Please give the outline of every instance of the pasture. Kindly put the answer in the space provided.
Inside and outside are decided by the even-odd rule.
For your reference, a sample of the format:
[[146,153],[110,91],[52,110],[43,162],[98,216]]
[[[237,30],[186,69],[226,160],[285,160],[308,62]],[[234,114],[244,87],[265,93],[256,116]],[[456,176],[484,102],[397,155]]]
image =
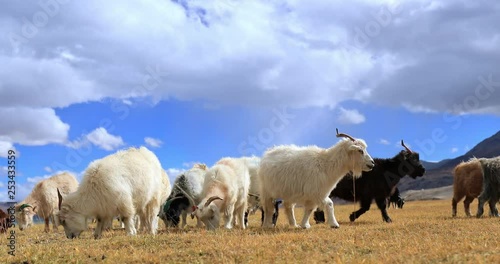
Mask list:
[[[465,217],[462,201],[459,205],[457,218],[451,218],[451,201],[447,200],[406,202],[404,209],[387,209],[394,222],[390,224],[383,222],[379,211],[374,203],[369,211],[353,223],[348,222],[349,214],[355,209],[353,204],[335,205],[335,213],[341,229],[331,229],[325,224],[315,225],[311,217],[311,229],[307,230],[289,228],[284,213],[280,212],[277,229],[264,231],[260,227],[260,211],[249,218],[250,228],[246,230],[239,229],[210,231],[195,228],[195,220],[189,219],[189,227],[183,230],[170,229],[166,231],[161,220],[159,235],[155,236],[141,234],[135,237],[126,236],[124,230],[118,230],[118,222],[114,223],[115,231],[104,232],[102,240],[93,240],[91,231],[85,231],[79,239],[68,240],[65,236],[61,226],[57,233],[44,233],[42,223],[24,233],[16,229],[16,257],[8,256],[6,246],[2,247],[0,258],[2,263],[363,263],[500,263],[500,219],[487,217],[479,219]],[[296,218],[300,219],[303,208],[296,208]],[[471,204],[474,215],[477,208],[477,200]],[[2,234],[3,245],[7,243],[6,235]]]

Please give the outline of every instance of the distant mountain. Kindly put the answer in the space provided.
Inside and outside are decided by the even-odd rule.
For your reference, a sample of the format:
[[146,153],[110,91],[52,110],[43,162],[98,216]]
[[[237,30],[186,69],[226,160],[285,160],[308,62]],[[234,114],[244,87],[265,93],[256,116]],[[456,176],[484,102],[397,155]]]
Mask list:
[[500,155],[500,131],[494,135],[484,140],[478,144],[465,154],[449,161],[445,163],[442,167],[450,168],[454,167],[462,161],[465,161],[473,157],[482,157],[489,158],[494,157]]
[[447,159],[437,162],[435,162],[421,161],[424,166],[427,169],[425,170],[430,170],[438,168],[442,166],[446,163],[452,159]]
[[473,157],[483,157],[488,158],[500,156],[500,130],[496,134],[482,141],[465,154],[455,158],[443,160],[439,162],[428,162],[424,161],[422,162],[427,171],[425,175],[417,179],[413,179],[409,177],[404,177],[399,184],[398,187],[400,191],[428,189],[448,186],[453,184],[453,178],[452,171],[454,167],[462,161],[466,161]]
[[0,209],[5,210],[3,211],[7,212],[7,210],[10,206],[15,205],[15,202],[0,202]]

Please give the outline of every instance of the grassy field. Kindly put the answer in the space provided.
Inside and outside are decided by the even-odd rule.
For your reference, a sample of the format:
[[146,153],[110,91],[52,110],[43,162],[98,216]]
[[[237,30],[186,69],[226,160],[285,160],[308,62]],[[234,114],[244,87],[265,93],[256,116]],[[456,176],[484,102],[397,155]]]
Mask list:
[[[1,263],[176,263],[357,263],[500,263],[500,219],[487,217],[479,219],[465,217],[462,206],[456,219],[451,218],[451,201],[428,201],[406,202],[404,209],[388,209],[394,223],[383,223],[379,210],[372,204],[372,209],[354,223],[348,222],[348,216],[354,208],[353,204],[335,206],[337,220],[341,225],[340,229],[331,229],[324,224],[316,225],[311,221],[312,227],[308,230],[289,228],[286,223],[286,217],[281,213],[276,230],[264,230],[260,228],[260,212],[250,218],[250,228],[246,230],[220,230],[213,232],[195,228],[193,220],[188,223],[192,226],[183,230],[170,229],[166,231],[161,222],[159,235],[155,236],[141,234],[135,237],[126,236],[124,231],[118,229],[115,222],[115,230],[106,232],[101,240],[91,239],[91,231],[84,232],[80,239],[69,240],[65,236],[61,226],[57,233],[44,234],[42,225],[37,225],[32,229],[22,232],[16,229],[16,257],[8,256],[5,245],[0,255]],[[297,208],[297,217],[301,216],[302,209]],[[8,241],[4,234],[2,239],[4,246]],[[478,203],[474,202],[471,208],[476,208]]]

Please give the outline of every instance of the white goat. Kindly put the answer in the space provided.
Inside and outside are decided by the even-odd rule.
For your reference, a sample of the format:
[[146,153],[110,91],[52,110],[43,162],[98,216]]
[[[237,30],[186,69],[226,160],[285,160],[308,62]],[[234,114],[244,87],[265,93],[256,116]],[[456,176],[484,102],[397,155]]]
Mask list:
[[91,162],[86,170],[81,183],[77,191],[68,195],[64,198],[59,195],[59,218],[68,238],[78,237],[86,228],[86,218],[96,217],[98,221],[94,233],[96,239],[101,237],[103,225],[117,215],[121,215],[124,219],[126,232],[130,235],[136,235],[137,231],[134,225],[134,216],[138,214],[143,228],[152,234],[156,234],[157,222],[157,215],[159,211],[162,198],[166,196],[165,183],[169,182],[156,155],[145,147],[122,150],[98,160]]
[[58,220],[55,216],[58,210],[58,204],[57,189],[65,195],[75,191],[78,187],[78,182],[74,176],[66,171],[41,181],[37,183],[30,194],[21,202],[15,206],[16,218],[20,231],[25,229],[33,224],[33,216],[36,214],[45,221],[45,225],[44,232],[50,232],[49,223],[49,218],[53,225],[53,231],[57,231]]
[[244,220],[244,216],[247,205],[247,199],[250,182],[249,169],[241,160],[229,158],[223,158],[207,171],[203,187],[202,196],[203,198],[197,207],[193,214],[197,216],[205,225],[208,230],[212,230],[219,227],[221,214],[223,214],[224,220],[224,227],[228,229],[232,229],[233,219],[233,215],[242,228],[245,229]]
[[335,229],[339,227],[334,215],[333,202],[328,196],[338,183],[348,172],[352,172],[358,178],[363,171],[370,171],[375,163],[366,150],[367,144],[361,139],[355,139],[345,134],[339,134],[337,129],[337,137],[343,137],[348,138],[327,149],[323,149],[316,146],[301,147],[293,146],[279,146],[267,150],[261,161],[259,175],[261,190],[260,195],[264,213],[264,220],[263,227],[273,227],[272,218],[274,207],[274,199],[279,198],[283,199],[283,203],[290,226],[297,227],[294,212],[294,207],[296,203],[304,205],[304,216],[300,227],[305,228],[310,228],[309,219],[313,211],[320,205],[325,206],[328,216],[328,224]]
[[[163,170],[162,175],[163,175],[162,180],[162,182],[164,190],[161,199],[162,200],[166,199],[170,193],[171,192],[171,188],[169,180],[167,173]],[[133,222],[136,229],[137,230],[141,229],[140,221],[140,217],[136,214],[133,218]],[[105,230],[109,230],[113,229],[113,218],[105,223],[104,222],[103,229]],[[116,218],[120,224],[120,229],[125,229],[124,217],[120,216],[116,216]],[[157,229],[157,227],[154,228]]]

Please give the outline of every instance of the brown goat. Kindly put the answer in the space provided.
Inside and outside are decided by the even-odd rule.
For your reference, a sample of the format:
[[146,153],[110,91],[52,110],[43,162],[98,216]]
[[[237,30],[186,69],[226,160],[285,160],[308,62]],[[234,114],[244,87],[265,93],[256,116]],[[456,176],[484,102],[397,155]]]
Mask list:
[[483,181],[483,172],[481,164],[478,159],[472,158],[466,162],[462,162],[455,167],[453,171],[454,178],[454,182],[453,187],[454,195],[452,201],[452,216],[455,217],[457,213],[457,204],[465,195],[464,206],[466,215],[470,217],[471,216],[470,209],[470,205],[474,199],[478,197],[481,194]]
[[9,227],[10,220],[9,219],[9,215],[1,209],[0,210],[0,233],[5,233]]

